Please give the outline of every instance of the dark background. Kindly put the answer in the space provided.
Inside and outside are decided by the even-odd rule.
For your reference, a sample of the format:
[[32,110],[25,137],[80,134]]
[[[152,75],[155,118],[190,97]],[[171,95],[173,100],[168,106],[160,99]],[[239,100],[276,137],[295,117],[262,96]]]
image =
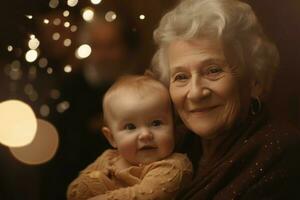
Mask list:
[[[81,120],[89,114],[89,109],[97,109],[87,104],[94,104],[92,98],[100,98],[110,84],[104,85],[101,89],[88,91],[82,84],[75,85],[77,79],[73,79],[61,72],[59,64],[56,71],[51,77],[44,78],[46,72],[40,72],[40,78],[32,83],[38,85],[40,90],[46,92],[54,85],[58,87],[64,85],[66,89],[62,86],[62,96],[77,94],[73,108],[65,114],[60,114],[53,112],[47,117],[40,116],[38,111],[39,106],[46,102],[54,108],[57,102],[49,100],[45,97],[34,102],[27,98],[18,87],[28,83],[27,78],[15,81],[9,79],[4,73],[4,69],[7,64],[16,59],[21,60],[22,56],[17,53],[9,53],[6,49],[8,44],[12,44],[22,50],[26,45],[28,34],[36,31],[37,22],[24,17],[26,13],[37,17],[49,11],[48,1],[42,0],[12,0],[1,2],[0,11],[0,102],[12,98],[22,100],[32,106],[37,116],[51,122],[57,127],[60,137],[60,145],[55,157],[50,161],[40,165],[32,166],[21,163],[10,154],[7,147],[0,145],[0,200],[13,200],[64,199],[67,186],[77,173],[96,158],[108,145],[100,133],[69,133],[73,126],[77,128],[77,124],[86,123]],[[277,1],[271,0],[248,0],[247,2],[252,6],[263,26],[266,33],[277,46],[279,50],[281,63],[268,104],[274,117],[288,120],[300,129],[300,27],[300,0],[294,0]],[[140,68],[140,72],[150,65],[151,58],[155,50],[155,46],[152,39],[152,34],[162,15],[176,4],[176,0],[104,0],[99,6],[104,6],[109,9],[121,11],[133,22],[130,28],[135,30],[138,35],[138,50],[136,55]],[[82,0],[75,8],[69,9],[74,13],[80,13],[81,8],[88,3]],[[142,21],[138,19],[139,14],[144,14],[147,18]],[[74,14],[74,21],[79,20],[79,15]],[[93,106],[99,107],[100,112],[100,101]],[[27,68],[25,63],[23,67],[25,73]]]

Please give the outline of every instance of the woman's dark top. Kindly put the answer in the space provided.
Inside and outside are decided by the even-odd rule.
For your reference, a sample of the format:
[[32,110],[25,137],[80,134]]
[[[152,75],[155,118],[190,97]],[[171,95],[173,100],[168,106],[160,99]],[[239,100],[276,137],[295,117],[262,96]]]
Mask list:
[[[210,141],[200,141],[200,137],[194,134],[188,134],[186,141],[182,149],[189,149],[187,153],[193,162],[195,169],[195,175],[193,181],[184,189],[180,193],[177,198],[181,200],[207,200],[211,199],[218,200],[244,199],[242,200],[281,199],[300,199],[300,135],[298,130],[292,128],[287,124],[276,122],[270,119],[265,111],[257,115],[249,118],[246,123],[235,128],[229,134]],[[202,145],[206,143],[210,143],[210,149],[209,153],[203,154]]]

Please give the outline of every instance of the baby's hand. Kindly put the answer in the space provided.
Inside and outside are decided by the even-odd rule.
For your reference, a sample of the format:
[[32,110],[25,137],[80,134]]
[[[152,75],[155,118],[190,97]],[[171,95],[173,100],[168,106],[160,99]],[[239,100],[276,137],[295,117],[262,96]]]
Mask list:
[[95,171],[97,170],[91,172],[87,175],[91,178],[99,178],[101,172],[99,171]]

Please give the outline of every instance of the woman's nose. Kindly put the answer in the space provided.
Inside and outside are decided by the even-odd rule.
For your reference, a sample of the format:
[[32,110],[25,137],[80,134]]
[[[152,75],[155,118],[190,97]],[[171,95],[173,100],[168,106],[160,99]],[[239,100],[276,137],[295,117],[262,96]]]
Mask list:
[[211,95],[211,90],[208,86],[205,79],[204,81],[203,79],[196,77],[198,78],[192,78],[191,83],[189,86],[189,90],[187,96],[188,99],[192,101],[198,101],[204,98],[206,98]]
[[148,141],[153,139],[153,135],[151,131],[147,128],[142,128],[140,133],[139,135],[139,139],[143,141]]

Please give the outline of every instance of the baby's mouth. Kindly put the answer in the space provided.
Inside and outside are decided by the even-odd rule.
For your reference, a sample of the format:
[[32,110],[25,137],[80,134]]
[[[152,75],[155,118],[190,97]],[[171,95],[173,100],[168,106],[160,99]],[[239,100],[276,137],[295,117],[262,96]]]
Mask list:
[[153,146],[142,146],[144,147],[140,148],[140,150],[153,150],[157,148]]

